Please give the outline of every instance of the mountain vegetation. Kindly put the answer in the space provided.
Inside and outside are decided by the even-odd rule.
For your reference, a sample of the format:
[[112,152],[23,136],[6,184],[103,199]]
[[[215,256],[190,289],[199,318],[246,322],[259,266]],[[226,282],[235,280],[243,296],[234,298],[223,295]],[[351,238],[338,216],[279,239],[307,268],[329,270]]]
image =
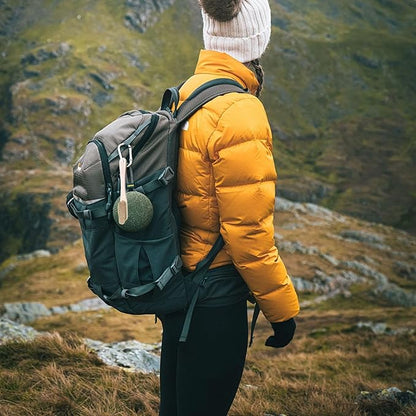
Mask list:
[[[4,227],[0,232],[3,260],[10,255],[46,247],[55,250],[78,237],[78,229],[65,212],[64,195],[71,186],[71,167],[94,132],[126,110],[137,107],[157,109],[164,88],[177,84],[192,73],[202,43],[200,10],[195,0],[74,1],[70,3],[36,0],[32,2],[3,0],[0,4],[0,157],[0,206]],[[279,175],[278,190],[280,195],[293,200],[315,202],[344,213],[414,231],[416,224],[416,141],[416,30],[414,25],[416,6],[412,0],[359,0],[330,3],[319,0],[275,0],[271,2],[273,21],[272,41],[263,60],[266,73],[266,86],[263,98],[275,136],[275,154]]]
[[[272,330],[263,316],[259,318],[253,347],[249,349],[243,379],[229,416],[415,416],[416,342],[416,118],[416,3],[412,0],[359,0],[328,2],[321,0],[270,0],[273,19],[272,41],[263,60],[267,78],[263,99],[274,134],[275,158],[279,174],[275,240],[299,294],[301,305],[295,340],[284,350],[273,350],[262,345]],[[119,114],[131,108],[157,109],[164,88],[178,84],[192,73],[202,43],[200,10],[196,0],[77,0],[70,2],[43,0],[0,0],[0,341],[0,416],[113,415],[155,416],[158,411],[158,374],[143,374],[131,368],[106,366],[85,338],[110,343],[135,339],[157,346],[161,339],[161,325],[150,316],[127,316],[110,309],[81,310],[75,306],[92,298],[84,280],[88,275],[77,222],[66,212],[65,195],[72,185],[72,166],[93,134]],[[42,333],[29,339],[9,338],[2,328],[23,323],[18,311],[24,315],[27,334]]]

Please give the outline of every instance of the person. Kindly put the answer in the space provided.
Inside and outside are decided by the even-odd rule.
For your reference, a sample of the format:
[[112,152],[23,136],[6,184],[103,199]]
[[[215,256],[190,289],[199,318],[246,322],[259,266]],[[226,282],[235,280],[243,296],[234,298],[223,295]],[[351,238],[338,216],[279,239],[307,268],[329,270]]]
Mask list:
[[241,380],[248,344],[247,299],[249,291],[254,296],[275,333],[266,340],[266,345],[273,347],[284,347],[292,340],[296,326],[294,318],[299,312],[298,298],[290,278],[275,246],[273,222],[276,174],[273,158],[271,129],[263,106],[258,98],[263,85],[263,71],[259,61],[269,42],[271,30],[271,11],[267,0],[200,0],[203,22],[204,49],[200,53],[195,72],[180,88],[180,104],[205,82],[218,78],[228,78],[241,84],[249,93],[229,93],[218,97],[206,104],[185,122],[181,131],[177,181],[177,201],[181,215],[181,254],[185,269],[192,272],[198,262],[206,256],[220,232],[226,244],[216,257],[207,275],[206,282],[192,317],[188,338],[185,343],[178,341],[185,318],[185,312],[172,313],[161,318],[163,328],[160,379],[160,416],[225,416],[229,411]]

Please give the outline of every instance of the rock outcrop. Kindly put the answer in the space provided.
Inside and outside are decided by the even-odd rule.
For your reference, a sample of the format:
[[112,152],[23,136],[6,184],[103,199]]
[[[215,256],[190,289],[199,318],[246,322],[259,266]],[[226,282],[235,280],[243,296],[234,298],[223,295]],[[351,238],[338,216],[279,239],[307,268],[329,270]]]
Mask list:
[[4,317],[0,317],[0,344],[10,341],[28,341],[32,340],[41,334],[33,328],[13,321]]
[[[98,356],[105,364],[133,371],[148,373],[158,373],[160,366],[160,356],[154,353],[159,351],[160,344],[153,345],[145,344],[134,340],[128,341],[109,343],[104,343],[100,341],[85,339],[84,341],[87,346],[97,353]],[[37,331],[31,327],[13,321],[4,317],[0,317],[0,344],[15,341],[22,342],[34,340],[37,337],[47,334]]]
[[[318,295],[312,299],[302,302],[301,306],[306,307],[322,302],[339,295],[346,297],[351,297],[350,286],[358,284],[365,284],[371,287],[371,293],[377,298],[381,298],[393,305],[408,307],[416,306],[416,293],[394,282],[391,276],[384,273],[385,267],[381,267],[378,261],[373,258],[373,254],[385,253],[386,258],[390,259],[391,268],[395,271],[396,276],[412,281],[416,279],[416,268],[411,250],[406,247],[406,252],[394,251],[390,245],[388,236],[390,232],[388,227],[378,226],[361,229],[350,228],[353,222],[347,217],[314,204],[290,201],[283,198],[277,198],[275,204],[277,216],[286,213],[290,214],[291,222],[285,222],[279,227],[283,230],[294,231],[293,236],[297,236],[305,228],[308,234],[303,234],[295,242],[276,233],[275,238],[279,250],[284,257],[289,254],[302,256],[302,263],[314,269],[313,276],[306,278],[301,275],[293,275],[292,279],[296,288],[300,292],[310,293]],[[342,231],[327,235],[327,238],[335,240],[335,244],[344,247],[353,246],[360,249],[360,255],[354,258],[336,257],[330,252],[325,251],[333,245],[325,242],[325,249],[317,245],[307,245],[308,235],[316,233],[313,229],[318,227],[324,230],[342,226]],[[402,244],[412,248],[416,243],[412,237],[408,236]],[[342,256],[348,255],[348,249],[343,249]],[[363,253],[369,251],[371,256]],[[323,265],[321,259],[327,263]],[[393,260],[398,257],[402,260]]]
[[54,306],[48,309],[44,304],[37,302],[26,302],[4,303],[2,307],[3,311],[2,318],[8,319],[23,324],[32,322],[38,319],[56,314],[63,314],[69,312],[83,312],[111,308],[97,297],[96,298],[86,299],[75,304],[60,306]]
[[143,33],[157,22],[161,13],[173,4],[175,0],[127,0],[126,4],[129,9],[124,18],[124,22],[126,26],[139,32],[139,33]]
[[11,255],[18,253],[27,253],[37,249],[45,248],[49,238],[52,222],[49,216],[51,209],[51,204],[48,199],[48,195],[39,195],[32,193],[23,193],[13,196],[8,192],[0,192],[0,207],[2,222],[0,229],[0,245],[2,249],[0,253],[0,263]]
[[[363,391],[357,396],[356,401],[360,409],[364,411],[370,411],[370,414],[395,414],[405,406],[416,406],[416,396],[414,392],[409,390],[404,392],[396,387],[391,387],[389,388],[381,389],[374,391]],[[377,409],[382,409],[382,413],[376,412],[372,412]],[[415,385],[416,380],[414,380]]]
[[132,340],[120,342],[106,343],[94,340],[86,339],[86,345],[95,351],[100,359],[107,365],[119,367],[133,371],[138,371],[146,373],[158,373],[160,368],[160,357],[152,352],[159,348],[159,345],[151,345]]

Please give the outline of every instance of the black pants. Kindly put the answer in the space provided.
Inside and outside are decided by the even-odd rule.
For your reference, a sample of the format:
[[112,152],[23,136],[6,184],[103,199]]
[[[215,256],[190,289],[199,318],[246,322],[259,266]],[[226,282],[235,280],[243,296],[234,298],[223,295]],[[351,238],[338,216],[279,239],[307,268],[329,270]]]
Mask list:
[[235,396],[242,374],[246,356],[248,332],[246,300],[231,305],[218,307],[199,307],[195,308],[187,341],[183,343],[178,342],[182,328],[185,314],[181,312],[168,315],[162,318],[163,329],[160,383],[161,393],[160,416],[226,416]]

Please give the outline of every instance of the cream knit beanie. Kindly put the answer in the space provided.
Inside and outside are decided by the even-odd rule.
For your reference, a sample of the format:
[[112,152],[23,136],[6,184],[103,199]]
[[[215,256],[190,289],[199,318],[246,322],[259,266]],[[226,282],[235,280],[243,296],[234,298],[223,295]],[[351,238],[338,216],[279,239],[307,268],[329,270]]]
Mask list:
[[268,0],[199,0],[202,7],[203,29],[204,45],[206,49],[227,53],[239,61],[244,63],[249,62],[260,57],[264,52],[270,40],[271,28],[271,12]]

